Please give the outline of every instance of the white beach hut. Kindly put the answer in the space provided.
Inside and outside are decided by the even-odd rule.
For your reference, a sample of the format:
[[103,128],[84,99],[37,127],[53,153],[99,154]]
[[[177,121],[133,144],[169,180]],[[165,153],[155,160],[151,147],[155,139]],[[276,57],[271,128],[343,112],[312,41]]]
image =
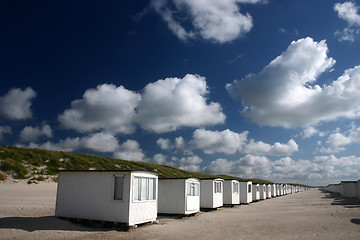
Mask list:
[[238,181],[236,180],[224,180],[223,199],[223,204],[226,205],[235,205],[240,204],[240,186]]
[[281,192],[281,188],[280,184],[276,184],[276,195],[278,196],[282,195],[280,194]]
[[252,182],[250,181],[246,181],[248,182],[240,182],[240,203],[245,204],[252,202]]
[[260,187],[260,200],[265,200],[267,197],[267,189],[266,184],[261,184],[259,185]]
[[255,201],[259,201],[260,199],[260,184],[253,183],[252,186],[252,200]]
[[156,173],[144,171],[59,171],[57,193],[55,212],[55,216],[62,217],[81,219],[105,221],[123,223],[128,226],[155,221],[157,217],[157,190],[158,178]]
[[358,197],[357,196],[357,181],[341,181],[341,183],[343,190],[343,197],[354,198]]
[[267,184],[266,186],[267,194],[266,198],[270,199],[272,196],[272,187],[271,189],[272,184]]
[[277,195],[276,184],[271,184],[271,197],[276,197]]
[[198,179],[192,178],[185,178],[181,179],[159,179],[158,188],[158,213],[169,214],[178,214],[187,215],[196,213],[200,211],[200,183]]
[[201,179],[200,182],[200,207],[203,208],[208,208],[213,209],[224,206],[223,205],[223,182],[224,180],[220,178],[216,178],[218,179]]

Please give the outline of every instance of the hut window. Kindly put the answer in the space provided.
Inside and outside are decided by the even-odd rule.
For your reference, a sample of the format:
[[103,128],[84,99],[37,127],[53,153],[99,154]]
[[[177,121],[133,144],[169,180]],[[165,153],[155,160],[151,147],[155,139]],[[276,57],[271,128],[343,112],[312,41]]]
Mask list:
[[156,180],[155,178],[141,177],[134,177],[133,186],[133,199],[136,201],[152,200],[156,200]]
[[251,186],[253,185],[249,184],[248,187],[248,193],[249,193],[253,192],[251,190]]
[[114,200],[123,200],[123,190],[124,178],[123,176],[121,177],[115,177],[114,192]]
[[214,182],[214,193],[222,193],[221,184],[221,182]]
[[239,183],[235,182],[233,182],[233,193],[239,193]]
[[197,183],[193,183],[187,182],[187,196],[199,196],[199,184]]

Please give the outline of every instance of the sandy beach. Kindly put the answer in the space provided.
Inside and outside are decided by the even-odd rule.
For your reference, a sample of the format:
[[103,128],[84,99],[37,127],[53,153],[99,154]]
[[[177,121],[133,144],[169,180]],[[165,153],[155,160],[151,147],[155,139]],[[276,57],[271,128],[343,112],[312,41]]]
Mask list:
[[24,183],[0,183],[0,239],[149,239],[228,239],[331,239],[360,239],[360,202],[356,199],[342,199],[337,196],[314,189],[307,191],[231,208],[222,208],[215,211],[198,213],[196,216],[179,219],[166,216],[159,216],[159,224],[147,224],[126,232],[113,229],[96,229],[73,223],[54,217],[57,183],[28,184]]

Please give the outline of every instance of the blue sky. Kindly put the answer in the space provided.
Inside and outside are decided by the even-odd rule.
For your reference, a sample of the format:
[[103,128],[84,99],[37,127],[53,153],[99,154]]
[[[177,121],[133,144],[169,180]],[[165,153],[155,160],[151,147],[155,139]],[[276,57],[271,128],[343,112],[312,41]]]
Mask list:
[[172,165],[188,170],[232,175],[246,178],[255,177],[280,182],[295,182],[316,185],[338,182],[342,180],[356,180],[360,178],[360,158],[359,154],[360,134],[360,9],[360,1],[238,0],[150,0],[125,2],[119,1],[3,1],[0,6],[0,80],[0,144],[26,147],[89,153],[125,159]]

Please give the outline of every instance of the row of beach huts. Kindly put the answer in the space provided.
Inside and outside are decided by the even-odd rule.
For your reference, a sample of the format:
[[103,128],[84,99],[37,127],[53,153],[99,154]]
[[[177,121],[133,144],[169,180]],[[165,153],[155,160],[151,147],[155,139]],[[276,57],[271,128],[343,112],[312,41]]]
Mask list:
[[157,173],[145,171],[93,171],[59,171],[55,212],[55,216],[73,219],[95,221],[119,223],[129,226],[135,226],[143,223],[156,221],[158,214],[192,215],[198,213],[202,209],[216,209],[223,206],[233,206],[271,198],[306,190],[304,187],[287,184],[255,184],[250,181],[240,182],[236,180],[212,179],[181,178],[171,179],[159,179]]
[[329,184],[328,186],[321,188],[324,190],[332,193],[336,193],[346,198],[356,198],[360,199],[360,180],[356,181],[341,181],[340,183],[336,184]]

